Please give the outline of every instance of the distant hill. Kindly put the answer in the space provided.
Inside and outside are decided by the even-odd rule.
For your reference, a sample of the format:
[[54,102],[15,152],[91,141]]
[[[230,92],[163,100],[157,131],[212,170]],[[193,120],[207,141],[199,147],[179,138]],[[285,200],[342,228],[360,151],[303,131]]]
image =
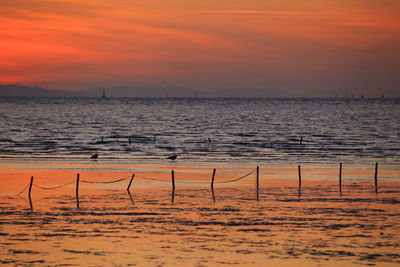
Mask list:
[[17,85],[0,85],[0,96],[35,96],[46,97],[67,96],[82,96],[84,92],[71,92],[65,91],[49,90],[38,87],[33,87]]
[[37,87],[33,87],[18,85],[0,85],[0,96],[25,96],[48,97],[71,97],[75,96],[92,97],[101,97],[104,89],[107,97],[163,97],[167,96],[174,97],[191,97],[195,95],[193,91],[189,89],[181,87],[145,87],[123,86],[119,86],[111,88],[94,88],[84,91],[77,91],[73,92],[67,91],[50,90]]
[[101,97],[104,89],[106,97],[289,97],[288,92],[262,88],[221,89],[217,91],[201,92],[203,91],[194,91],[190,88],[169,86],[163,87],[144,87],[123,85],[110,88],[102,88],[98,87],[89,89],[84,91],[67,91],[51,90],[38,87],[32,87],[20,85],[0,85],[0,96],[22,96],[45,97]]

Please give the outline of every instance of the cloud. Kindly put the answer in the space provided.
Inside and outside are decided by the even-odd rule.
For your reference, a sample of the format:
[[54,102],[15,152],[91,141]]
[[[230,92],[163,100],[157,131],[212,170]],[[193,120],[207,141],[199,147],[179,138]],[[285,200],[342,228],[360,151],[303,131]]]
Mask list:
[[206,14],[228,15],[295,15],[302,14],[301,12],[291,11],[271,10],[204,10],[200,12]]
[[[320,79],[319,88],[336,82],[338,87],[344,85],[373,87],[371,80],[386,81],[394,88],[398,88],[397,72],[399,59],[398,50],[400,26],[398,11],[391,5],[384,5],[372,9],[366,5],[354,4],[341,5],[341,0],[279,1],[206,1],[207,3],[189,0],[184,3],[175,0],[155,1],[101,0],[44,0],[40,1],[24,0],[0,0],[0,82],[33,82],[50,81],[52,86],[58,84],[60,88],[89,87],[93,84],[104,84],[114,86],[119,84],[152,85],[180,85],[197,88],[275,88],[279,89],[296,88],[303,84],[302,88],[317,87],[315,80]],[[371,68],[364,77],[366,67]]]

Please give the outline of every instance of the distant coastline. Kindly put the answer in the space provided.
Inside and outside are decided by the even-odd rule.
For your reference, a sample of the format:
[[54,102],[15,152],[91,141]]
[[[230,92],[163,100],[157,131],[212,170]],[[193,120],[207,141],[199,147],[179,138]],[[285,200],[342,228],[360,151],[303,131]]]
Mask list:
[[0,96],[4,96],[33,97],[64,97],[81,96],[85,96],[84,92],[72,92],[66,91],[50,90],[38,87],[32,87],[20,85],[0,85]]
[[[39,87],[35,87],[11,84],[9,85],[0,85],[0,96],[19,97],[100,97],[104,98],[113,97],[197,97],[196,93],[189,89],[181,87],[144,87],[122,86],[110,88],[95,87],[90,89],[71,91],[47,89]],[[169,92],[166,94],[162,92]]]
[[376,99],[398,98],[398,96],[385,95],[384,98],[380,95],[372,96],[368,95],[361,97],[357,95],[350,96],[337,94],[330,96],[300,96],[292,95],[286,92],[268,89],[256,88],[248,88],[244,91],[247,93],[243,96],[242,89],[222,90],[218,92],[201,92],[195,91],[189,88],[181,87],[160,87],[118,86],[110,88],[96,87],[90,89],[73,91],[46,89],[41,87],[11,84],[0,84],[0,97],[102,97],[105,92],[106,98],[122,97],[135,98],[222,98],[285,98],[322,99]]

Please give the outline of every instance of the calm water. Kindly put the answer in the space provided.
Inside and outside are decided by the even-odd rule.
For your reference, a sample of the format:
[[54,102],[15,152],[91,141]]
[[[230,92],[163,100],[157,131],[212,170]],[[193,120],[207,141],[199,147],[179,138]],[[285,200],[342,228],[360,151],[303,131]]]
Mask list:
[[[0,98],[0,165],[0,200],[0,264],[26,266],[38,265],[123,266],[211,266],[222,265],[259,266],[398,266],[400,262],[399,183],[379,183],[379,195],[374,192],[369,170],[354,172],[365,177],[354,183],[354,174],[347,172],[341,196],[336,182],[306,182],[300,192],[295,181],[273,181],[272,177],[282,178],[282,174],[263,169],[259,195],[253,186],[255,174],[235,184],[216,183],[215,192],[206,187],[182,183],[194,180],[209,181],[208,165],[239,166],[270,165],[292,166],[298,163],[317,166],[341,162],[357,165],[381,163],[387,168],[395,168],[396,182],[399,176],[400,100],[336,99],[117,99],[72,98]],[[26,164],[40,170],[8,170],[7,162],[26,163],[78,163],[72,166],[102,166],[112,163],[147,164],[162,165],[158,170],[138,171],[130,194],[125,190],[128,180],[114,184],[97,184],[92,181],[108,181],[119,177],[120,173],[97,170],[79,170],[82,178],[79,188],[79,209],[75,191],[75,170],[41,170],[42,165]],[[169,186],[169,170],[163,165],[189,165],[177,171],[177,190],[172,195]],[[217,182],[239,177],[243,173],[226,173],[220,168],[217,173]],[[35,177],[31,204],[27,198],[27,184],[31,174]],[[144,176],[168,179],[168,184],[145,180]],[[306,174],[319,176],[326,171],[323,167],[314,174],[309,170]],[[175,163],[165,158],[173,154],[179,155]],[[196,172],[191,166],[207,165]],[[89,157],[95,153],[99,154],[97,161]],[[22,195],[15,195],[25,187]],[[63,188],[53,187],[65,183]],[[298,142],[303,135],[303,143]]]
[[260,191],[260,201],[256,200],[254,187],[217,188],[214,199],[209,189],[191,188],[177,190],[172,204],[171,192],[167,189],[153,190],[135,190],[130,197],[125,190],[97,190],[90,194],[82,187],[80,198],[80,209],[76,208],[73,188],[58,190],[58,194],[46,192],[41,198],[37,189],[34,193],[32,212],[28,202],[21,198],[0,197],[0,262],[5,266],[232,266],[388,266],[400,266],[400,253],[399,186],[383,186],[378,198],[367,184],[349,184],[344,187],[344,195],[339,197],[336,184],[307,186],[301,197],[297,197],[297,188],[288,186],[270,186]]
[[[224,165],[249,165],[260,164],[287,165],[300,163],[323,164],[342,162],[353,164],[362,164],[380,161],[389,166],[400,166],[400,99],[221,99],[127,98],[0,98],[0,159],[5,160],[52,160],[88,162],[94,161],[89,157],[95,153],[99,154],[99,161],[126,162],[161,164],[170,162],[165,158],[173,154],[179,155],[176,164],[191,165],[200,165],[210,163]],[[299,141],[303,136],[303,143]]]

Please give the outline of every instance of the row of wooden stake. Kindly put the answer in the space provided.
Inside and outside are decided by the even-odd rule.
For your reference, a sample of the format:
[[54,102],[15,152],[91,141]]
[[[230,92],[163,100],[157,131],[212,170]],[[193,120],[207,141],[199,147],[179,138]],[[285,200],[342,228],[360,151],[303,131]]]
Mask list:
[[[378,179],[377,181],[378,173],[378,162],[376,162],[375,167],[375,173],[374,177],[375,187],[375,193],[378,193]],[[342,191],[342,163],[340,163],[339,168],[339,186],[340,194]],[[298,165],[298,172],[299,184],[299,188],[301,188],[301,167],[302,166]],[[257,187],[258,189],[258,186]]]
[[[77,205],[79,209],[79,183],[80,175],[78,172],[77,176],[76,185],[76,193]],[[374,178],[375,184],[375,192],[378,193],[378,185],[377,181],[378,169],[378,162],[376,162],[375,167],[375,174]],[[340,194],[342,191],[342,163],[340,163],[339,168],[339,186]],[[32,175],[30,182],[28,194],[30,202],[31,208],[32,209],[31,193],[33,182],[34,177]],[[259,166],[257,166],[256,169],[256,181],[257,197],[258,199],[259,181]],[[175,191],[175,183],[174,170],[172,170],[171,173],[171,178],[172,188],[173,194]],[[298,169],[299,193],[300,195],[301,185],[301,167],[302,166],[298,165]],[[211,182],[211,190],[214,191],[214,182],[216,171],[215,167],[213,170]],[[133,173],[127,188],[127,191],[130,192],[130,188],[132,184],[135,174]]]

